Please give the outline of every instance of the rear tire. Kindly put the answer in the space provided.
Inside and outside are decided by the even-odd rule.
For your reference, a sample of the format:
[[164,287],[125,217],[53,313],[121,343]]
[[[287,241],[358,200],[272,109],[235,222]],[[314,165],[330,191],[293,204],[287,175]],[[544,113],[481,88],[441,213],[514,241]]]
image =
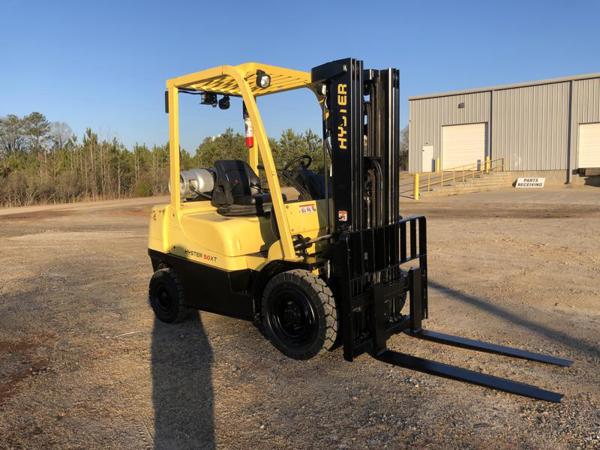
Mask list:
[[149,288],[149,302],[157,318],[163,322],[168,323],[175,323],[183,321],[190,315],[191,309],[186,306],[183,288],[175,272],[172,268],[166,267],[158,270],[154,273],[150,281]]
[[285,355],[294,359],[305,360],[332,349],[336,343],[338,326],[337,311],[333,295],[325,281],[306,270],[296,269],[275,275],[267,284],[263,293],[261,307],[263,330],[273,345]]

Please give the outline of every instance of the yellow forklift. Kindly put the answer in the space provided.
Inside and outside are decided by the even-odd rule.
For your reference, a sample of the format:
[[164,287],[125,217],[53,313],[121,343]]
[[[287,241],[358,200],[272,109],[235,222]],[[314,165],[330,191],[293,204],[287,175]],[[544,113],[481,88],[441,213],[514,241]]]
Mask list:
[[[256,63],[225,65],[168,80],[165,98],[170,130],[170,203],[152,208],[149,231],[149,253],[154,271],[149,288],[149,302],[159,320],[170,323],[182,321],[195,309],[255,322],[276,348],[289,357],[304,360],[342,345],[344,358],[349,361],[364,353],[390,364],[557,403],[563,395],[529,385],[389,350],[386,344],[389,337],[400,332],[439,343],[563,366],[572,365],[569,360],[426,330],[421,327],[428,314],[426,228],[425,217],[401,217],[399,207],[399,71],[365,69],[361,60],[349,58],[323,64],[307,72]],[[179,116],[179,94],[200,94],[203,104],[229,109],[231,98],[241,98],[241,117],[246,129],[247,160],[218,160],[213,167],[180,171]],[[298,89],[311,89],[322,110],[324,170],[320,172],[312,171],[309,155],[292,160],[284,168],[277,169],[256,101],[257,97]],[[289,200],[282,191],[281,180],[299,194]]]

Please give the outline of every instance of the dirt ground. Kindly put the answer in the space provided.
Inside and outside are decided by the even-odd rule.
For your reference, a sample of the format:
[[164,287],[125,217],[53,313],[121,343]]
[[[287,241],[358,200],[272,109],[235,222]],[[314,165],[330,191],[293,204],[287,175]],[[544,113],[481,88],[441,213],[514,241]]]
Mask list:
[[152,272],[146,252],[147,216],[154,198],[0,211],[0,448],[297,448],[600,448],[600,188],[586,188],[533,191],[503,191],[403,203],[403,214],[426,214],[429,220],[430,315],[427,328],[549,353],[576,360],[572,368],[562,368],[459,349],[397,335],[389,341],[390,348],[537,385],[566,394],[561,404],[550,404],[389,366],[364,355],[353,363],[344,362],[340,349],[308,362],[292,361],[277,352],[251,324],[204,313],[185,323],[171,327],[155,321],[147,302],[147,284]]

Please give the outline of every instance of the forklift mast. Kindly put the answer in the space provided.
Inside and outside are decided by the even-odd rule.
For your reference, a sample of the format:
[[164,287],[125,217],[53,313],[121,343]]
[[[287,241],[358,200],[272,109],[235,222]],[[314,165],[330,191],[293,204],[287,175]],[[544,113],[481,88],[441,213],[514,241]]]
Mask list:
[[[333,186],[331,197],[335,216],[333,240],[330,250],[330,281],[338,302],[338,313],[345,359],[351,361],[361,353],[368,353],[379,360],[394,365],[553,402],[560,401],[562,395],[533,386],[417,357],[387,349],[387,341],[393,334],[404,332],[413,337],[443,344],[568,367],[572,361],[541,354],[423,329],[422,322],[428,315],[426,217],[401,217],[399,209],[399,74],[396,69],[364,70],[362,61],[348,58],[321,65],[312,70],[312,82],[325,86],[323,137],[330,149]],[[403,311],[408,296],[409,300],[408,312]]]
[[395,223],[399,218],[399,74],[398,69],[364,70],[362,61],[349,58],[321,65],[312,70],[312,82],[323,82],[327,88],[326,103],[328,115],[324,122],[325,138],[330,141],[333,175],[333,190],[332,194],[335,210],[335,223],[337,231],[358,231]]
[[[335,230],[335,239],[332,249],[332,283],[341,300],[340,309],[345,359],[350,360],[364,352],[377,353],[385,351],[387,338],[393,334],[408,328],[417,331],[421,326],[421,320],[427,313],[426,233],[424,217],[402,219],[399,210],[399,75],[398,69],[364,70],[362,61],[349,58],[321,65],[312,70],[312,82],[325,85],[324,120],[324,138],[330,145],[333,183],[332,194]],[[401,313],[408,293],[411,298],[411,313],[407,315]],[[401,266],[416,260],[416,266],[402,271]]]

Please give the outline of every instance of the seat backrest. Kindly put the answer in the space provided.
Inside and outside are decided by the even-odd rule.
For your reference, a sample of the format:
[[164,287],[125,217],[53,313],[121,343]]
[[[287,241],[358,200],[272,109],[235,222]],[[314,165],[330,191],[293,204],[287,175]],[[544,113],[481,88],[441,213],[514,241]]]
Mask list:
[[219,160],[214,163],[216,178],[216,185],[223,187],[228,191],[230,190],[232,199],[234,204],[238,203],[245,204],[253,197],[262,193],[262,191],[259,177],[255,174],[251,167],[244,160]]

